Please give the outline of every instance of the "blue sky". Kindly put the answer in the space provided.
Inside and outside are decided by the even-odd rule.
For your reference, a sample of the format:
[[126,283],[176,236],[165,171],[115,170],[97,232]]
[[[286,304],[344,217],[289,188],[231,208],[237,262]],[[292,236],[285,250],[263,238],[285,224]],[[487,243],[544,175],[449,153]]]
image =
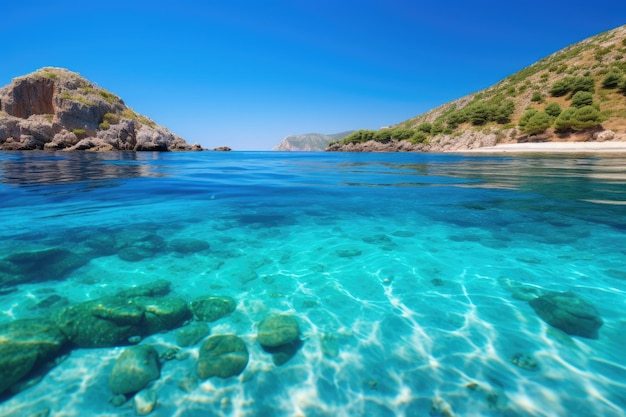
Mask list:
[[45,66],[65,67],[122,97],[128,105],[188,140],[210,148],[225,145],[237,150],[268,150],[286,135],[315,132],[332,133],[361,128],[375,129],[402,121],[454,99],[489,86],[503,78],[572,43],[626,23],[626,7],[622,1],[487,1],[477,2],[442,0],[431,3],[401,0],[218,1],[105,1],[10,1],[2,6],[3,44],[0,85]]

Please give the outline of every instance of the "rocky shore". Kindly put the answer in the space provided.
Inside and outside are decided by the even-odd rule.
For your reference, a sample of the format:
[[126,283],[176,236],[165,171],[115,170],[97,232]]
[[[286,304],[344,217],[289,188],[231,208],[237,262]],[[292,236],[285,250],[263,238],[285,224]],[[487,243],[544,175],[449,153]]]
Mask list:
[[559,136],[552,132],[531,136],[516,137],[516,129],[483,132],[477,131],[466,131],[459,135],[442,135],[426,143],[420,143],[414,144],[408,141],[390,141],[385,143],[372,140],[366,142],[345,144],[335,143],[326,148],[326,152],[458,152],[471,151],[476,152],[513,151],[531,152],[538,151],[557,152],[562,150],[567,151],[613,151],[621,149],[621,144],[626,143],[626,134],[617,134],[611,130],[597,129],[572,133],[566,136]]
[[46,67],[28,75],[16,78],[8,85],[0,89],[0,150],[80,150],[103,151],[119,150],[130,151],[175,151],[202,150],[199,144],[190,145],[183,139],[146,117],[136,113],[131,108],[127,107],[122,99],[90,82],[76,73],[60,68]]

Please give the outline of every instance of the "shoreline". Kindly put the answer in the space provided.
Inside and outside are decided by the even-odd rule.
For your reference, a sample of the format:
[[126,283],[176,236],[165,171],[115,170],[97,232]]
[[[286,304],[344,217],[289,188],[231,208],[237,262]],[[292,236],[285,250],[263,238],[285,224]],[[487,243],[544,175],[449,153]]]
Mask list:
[[467,150],[452,151],[459,153],[554,153],[626,153],[626,141],[608,141],[606,142],[552,142],[530,143],[523,143],[505,144],[488,147],[484,147]]

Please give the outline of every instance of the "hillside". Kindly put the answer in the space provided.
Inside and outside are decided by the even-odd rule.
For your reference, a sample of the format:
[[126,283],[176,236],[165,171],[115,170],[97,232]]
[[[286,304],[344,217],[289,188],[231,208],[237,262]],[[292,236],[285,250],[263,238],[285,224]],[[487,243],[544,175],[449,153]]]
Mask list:
[[116,150],[153,151],[182,150],[201,150],[199,145],[190,146],[183,139],[126,106],[121,98],[90,82],[76,73],[60,68],[47,67],[30,74],[13,79],[10,84],[0,89],[0,150]]
[[494,85],[476,93],[463,97],[408,120],[378,131],[362,130],[328,146],[328,151],[442,151],[470,149],[504,143],[540,141],[626,140],[626,26],[622,26],[569,46],[508,77]]
[[282,141],[272,148],[273,151],[324,151],[330,142],[339,140],[355,132],[353,131],[348,131],[335,134],[328,135],[317,133],[313,133],[297,135],[290,135],[285,137]]

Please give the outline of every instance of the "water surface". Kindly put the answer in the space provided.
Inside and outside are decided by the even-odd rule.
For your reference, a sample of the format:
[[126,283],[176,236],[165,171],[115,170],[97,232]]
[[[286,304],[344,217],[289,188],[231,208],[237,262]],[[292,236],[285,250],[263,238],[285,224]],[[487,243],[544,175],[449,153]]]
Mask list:
[[[259,152],[201,153],[86,153],[0,152],[0,256],[59,247],[89,257],[82,266],[66,271],[50,271],[42,264],[24,280],[5,279],[0,290],[0,322],[51,315],[58,309],[159,279],[171,281],[173,294],[189,301],[199,294],[226,295],[237,300],[236,312],[211,324],[211,334],[236,334],[245,340],[251,356],[247,367],[238,378],[199,380],[191,389],[181,389],[180,380],[194,379],[198,346],[186,348],[187,358],[162,363],[161,377],[150,386],[159,396],[154,416],[355,416],[564,416],[626,416],[626,365],[622,346],[626,345],[626,157],[604,155],[560,155],[348,154]],[[36,384],[16,394],[3,396],[0,415],[23,416],[47,411],[51,416],[136,415],[131,407],[110,405],[108,380],[114,361],[125,348],[75,349]],[[604,321],[597,339],[569,335],[543,321],[526,301],[514,296],[516,287],[537,293],[572,292],[591,303]],[[257,323],[272,312],[297,316],[302,332],[303,346],[289,362],[277,367],[256,342]],[[109,248],[94,249],[93,241],[109,235],[119,240],[143,234],[159,242],[145,258],[129,260]],[[208,243],[211,248],[185,254],[170,249],[172,240],[191,237]],[[175,346],[175,330],[142,339],[162,351]],[[533,360],[532,368],[514,363],[521,354]],[[60,305],[41,302],[55,295]]]

